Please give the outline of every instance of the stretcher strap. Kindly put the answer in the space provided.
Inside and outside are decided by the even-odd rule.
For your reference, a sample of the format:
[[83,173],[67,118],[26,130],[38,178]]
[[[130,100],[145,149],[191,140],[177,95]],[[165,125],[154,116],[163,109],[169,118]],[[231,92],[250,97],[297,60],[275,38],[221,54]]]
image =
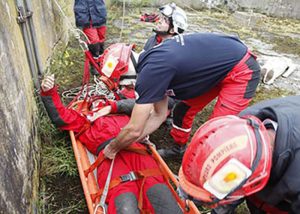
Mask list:
[[138,207],[141,212],[141,213],[146,214],[146,213],[150,213],[152,212],[143,209],[143,191],[146,178],[150,176],[155,176],[162,175],[162,173],[159,168],[155,168],[151,169],[147,169],[139,172],[143,173],[142,174],[143,178],[139,194]]
[[[89,65],[91,63],[96,70],[98,71],[101,76],[104,74],[101,72],[101,68],[100,67],[96,61],[93,57],[90,51],[88,50],[86,50],[85,53],[86,59],[85,63]],[[89,73],[89,67],[85,68],[87,67],[83,68],[86,70],[83,70],[87,73]]]
[[[105,159],[106,158],[103,153],[99,153],[99,154],[96,160],[95,161],[88,169],[84,170],[84,173],[86,177],[98,167]],[[133,152],[143,155],[148,155],[149,153],[148,149],[144,147],[138,147],[134,145],[130,145],[123,150]]]
[[93,172],[105,159],[106,158],[103,153],[100,153],[95,161],[88,169],[84,170],[84,173],[86,177],[90,174],[89,173]]
[[134,145],[131,145],[127,147],[123,150],[133,152],[143,155],[147,155],[151,154],[151,151],[149,150],[145,147],[138,147]]
[[[143,179],[141,188],[140,189],[139,202],[139,206],[142,205],[142,193],[145,178],[153,176],[158,176],[162,175],[162,172],[157,168],[150,168],[152,169],[148,169],[132,172],[131,172],[125,175],[120,176],[111,180],[109,187],[109,189],[113,188],[119,185],[119,184],[131,181],[140,180],[138,179]],[[91,195],[92,200],[94,203],[96,199],[102,195],[103,191],[103,189],[99,189],[98,193],[92,194]],[[128,179],[125,178],[128,178],[130,174],[134,174],[135,175]]]

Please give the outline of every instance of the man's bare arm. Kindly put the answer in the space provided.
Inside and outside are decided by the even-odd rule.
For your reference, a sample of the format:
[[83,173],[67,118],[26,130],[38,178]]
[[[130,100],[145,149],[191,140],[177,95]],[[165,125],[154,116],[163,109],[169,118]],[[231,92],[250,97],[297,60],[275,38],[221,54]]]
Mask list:
[[158,102],[153,105],[153,109],[150,115],[149,119],[148,119],[143,132],[137,140],[138,141],[142,140],[145,137],[153,132],[159,128],[162,123],[166,120],[168,108],[168,97],[166,96],[162,101]]
[[105,148],[104,153],[106,157],[110,158],[114,158],[115,154],[132,143],[144,138],[146,136],[156,130],[162,123],[165,119],[167,114],[167,107],[168,97],[161,101],[154,104],[135,104],[130,121],[122,130],[118,136]]
[[153,108],[153,104],[135,104],[130,121],[129,122],[121,131],[117,137],[109,144],[105,147],[104,152],[105,156],[112,159],[116,154],[118,152],[122,149],[128,146],[132,143],[136,141],[140,137],[144,130],[145,124],[146,124],[151,112]]

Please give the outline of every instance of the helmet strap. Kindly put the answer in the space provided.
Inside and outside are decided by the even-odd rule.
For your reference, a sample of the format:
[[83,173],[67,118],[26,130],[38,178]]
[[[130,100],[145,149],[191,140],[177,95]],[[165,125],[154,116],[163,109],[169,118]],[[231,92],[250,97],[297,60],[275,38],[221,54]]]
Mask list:
[[170,33],[169,32],[170,28],[168,31],[159,31],[155,29],[153,29],[153,33],[154,32],[159,35],[164,36],[165,35],[169,35]]
[[[253,128],[256,140],[256,152],[255,157],[252,164],[251,169],[251,170],[253,174],[258,165],[262,155],[262,140],[259,131],[259,124],[254,120],[250,118],[247,118],[247,121],[252,128]],[[248,178],[243,181],[236,187],[232,190],[230,191],[226,197],[230,196],[231,194],[241,188],[248,180]]]

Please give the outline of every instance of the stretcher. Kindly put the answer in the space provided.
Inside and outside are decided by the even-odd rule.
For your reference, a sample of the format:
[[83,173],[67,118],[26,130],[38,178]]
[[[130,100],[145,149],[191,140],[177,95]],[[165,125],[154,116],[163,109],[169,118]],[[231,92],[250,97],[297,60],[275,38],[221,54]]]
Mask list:
[[[92,199],[92,194],[97,193],[99,190],[96,177],[96,173],[90,173],[86,176],[84,172],[85,170],[89,169],[97,157],[91,154],[79,140],[77,140],[73,131],[69,132],[72,143],[72,145],[78,168],[79,173],[87,205],[90,214],[104,214],[103,208],[98,205],[100,201],[98,198],[94,202]],[[148,145],[153,157],[157,161],[161,171],[162,171],[165,180],[183,212],[183,213],[194,214],[201,214],[193,202],[188,200],[182,200],[178,195],[174,189],[174,186],[178,188],[178,181],[172,172],[164,161],[160,156],[153,145]]]
[[[85,147],[76,137],[73,131],[69,131],[70,135],[73,149],[77,164],[79,173],[88,209],[90,214],[105,214],[105,210],[102,204],[102,198],[97,197],[96,199],[92,196],[99,192],[99,189],[97,181],[97,173],[96,175],[97,168],[93,167],[93,163],[96,161],[97,157],[91,154]],[[152,156],[157,162],[165,181],[181,209],[182,209],[183,213],[194,214],[200,214],[200,212],[192,201],[186,200],[181,199],[175,190],[175,188],[179,185],[178,181],[172,172],[164,161],[160,156],[153,145],[149,144],[148,146]],[[99,73],[102,74],[101,70],[99,66],[95,61],[88,50],[85,50],[86,58],[84,71],[83,84],[82,89],[69,105],[68,108],[74,108],[78,110],[84,114],[86,101],[88,95],[83,96],[85,97],[83,102],[78,100],[80,96],[85,85],[88,85],[89,77],[89,67],[90,63],[94,66]],[[129,49],[123,48],[120,57],[121,65],[117,65],[121,68],[116,70],[121,73],[125,68],[127,69],[128,64],[127,64],[130,51],[133,48],[130,45]],[[117,85],[110,85],[107,79],[104,81],[110,90],[113,90]],[[86,173],[86,171],[91,171],[93,169],[92,173]],[[120,48],[125,46],[121,44]],[[106,75],[100,75],[104,77]],[[119,47],[117,44],[116,47]]]

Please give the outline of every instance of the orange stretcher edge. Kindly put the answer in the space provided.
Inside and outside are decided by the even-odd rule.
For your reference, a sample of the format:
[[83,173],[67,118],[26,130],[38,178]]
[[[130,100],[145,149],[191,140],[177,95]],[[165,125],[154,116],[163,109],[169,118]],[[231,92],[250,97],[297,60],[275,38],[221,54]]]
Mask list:
[[[99,189],[96,178],[94,173],[89,173],[87,178],[84,173],[84,170],[88,169],[91,165],[90,161],[88,157],[87,149],[85,147],[80,141],[76,139],[73,131],[69,131],[70,136],[75,157],[77,164],[78,170],[84,193],[88,209],[90,214],[94,214],[95,213],[99,214],[103,214],[102,208],[100,207],[97,208],[97,204],[100,202],[98,198],[94,204],[90,195],[94,193],[97,193]],[[173,173],[172,172],[153,146],[149,146],[154,157],[159,163],[160,168],[165,176],[168,178],[168,182],[172,181],[175,186],[178,187],[178,182]],[[184,213],[193,214],[201,214],[197,208],[193,202],[189,200],[185,201],[180,198],[172,188],[172,192],[176,199],[179,205]]]

